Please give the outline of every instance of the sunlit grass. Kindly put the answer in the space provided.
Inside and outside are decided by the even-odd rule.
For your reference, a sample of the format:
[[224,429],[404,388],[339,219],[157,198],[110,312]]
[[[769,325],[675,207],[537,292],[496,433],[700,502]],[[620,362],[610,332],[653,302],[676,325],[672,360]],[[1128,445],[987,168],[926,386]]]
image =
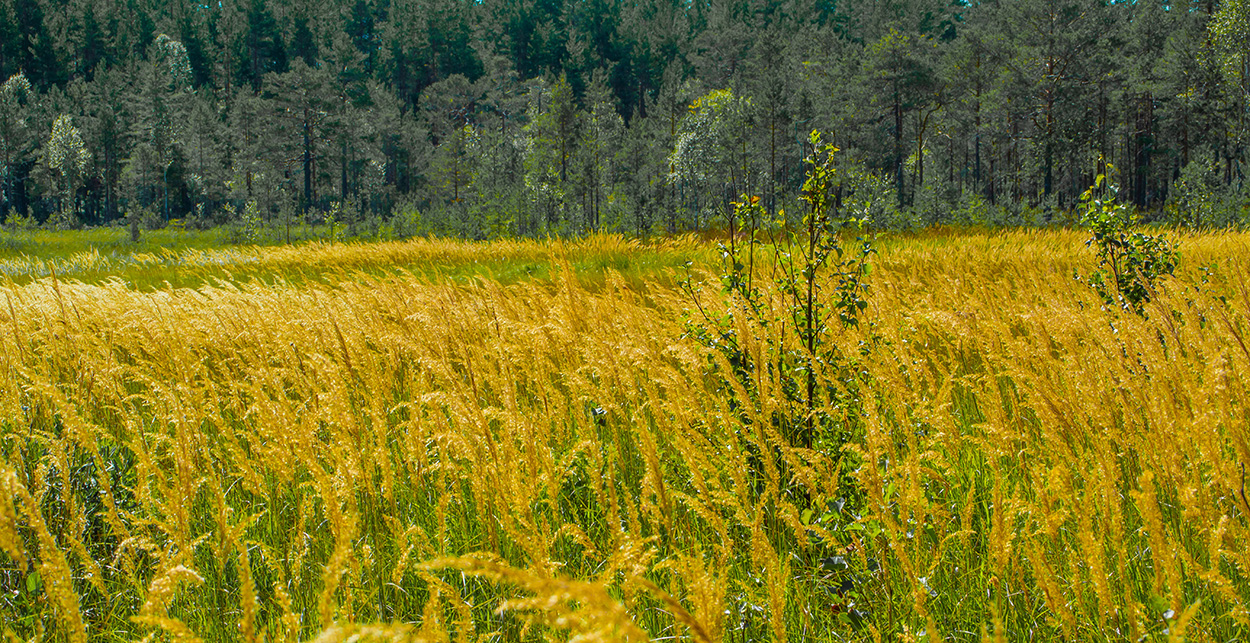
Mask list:
[[[19,639],[136,641],[150,634],[177,641],[424,640],[891,640],[1239,640],[1250,630],[1250,557],[1243,466],[1249,459],[1250,236],[1230,233],[1179,237],[1183,270],[1163,283],[1145,318],[1108,310],[1079,276],[1092,268],[1079,231],[1020,231],[881,239],[864,323],[831,339],[850,355],[873,333],[878,339],[859,365],[864,386],[857,411],[821,409],[852,424],[844,451],[793,449],[772,419],[795,414],[770,372],[759,372],[758,395],[745,395],[723,376],[732,366],[685,336],[691,301],[675,281],[712,278],[717,249],[694,239],[641,243],[607,235],[582,241],[310,243],[289,247],[184,247],[130,254],[124,261],[94,249],[56,265],[57,278],[30,270],[0,287],[0,626]],[[795,348],[792,328],[745,341]],[[727,306],[711,281],[699,292],[710,309]]]

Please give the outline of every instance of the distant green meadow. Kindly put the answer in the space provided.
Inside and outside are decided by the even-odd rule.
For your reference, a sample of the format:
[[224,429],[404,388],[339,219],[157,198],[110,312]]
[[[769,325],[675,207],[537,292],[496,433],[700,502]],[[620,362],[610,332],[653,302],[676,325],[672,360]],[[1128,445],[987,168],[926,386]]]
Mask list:
[[220,228],[205,231],[165,229],[142,232],[139,242],[132,242],[125,228],[99,228],[65,231],[0,231],[0,279],[19,284],[50,277],[92,283],[118,279],[133,288],[195,287],[220,281],[281,280],[300,282],[311,279],[333,281],[355,272],[374,275],[400,272],[431,280],[487,278],[505,283],[552,277],[566,260],[573,272],[593,283],[608,269],[622,274],[627,279],[657,278],[663,281],[686,270],[689,263],[704,265],[715,258],[714,247],[688,235],[646,243],[614,235],[593,236],[591,242],[539,241],[498,242],[486,245],[469,241],[433,238],[386,240],[362,238],[331,240],[329,227],[301,226],[292,236],[292,244],[269,238],[258,243],[239,243],[230,229]]

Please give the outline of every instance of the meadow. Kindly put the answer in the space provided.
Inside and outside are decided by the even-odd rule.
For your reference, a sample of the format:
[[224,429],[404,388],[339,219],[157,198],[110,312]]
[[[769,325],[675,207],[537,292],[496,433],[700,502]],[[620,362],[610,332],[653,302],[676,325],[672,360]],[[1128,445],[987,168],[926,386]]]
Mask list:
[[[1250,460],[1250,234],[1176,234],[1182,263],[1140,315],[1108,308],[1088,284],[1073,278],[1093,268],[1085,232],[936,232],[879,240],[860,325],[832,330],[828,341],[849,361],[817,367],[821,384],[856,391],[816,410],[797,408],[776,370],[753,370],[749,390],[722,353],[690,336],[694,311],[733,309],[718,285],[716,244],[688,237],[644,243],[606,235],[575,242],[431,240],[238,248],[210,240],[176,247],[31,253],[28,238],[0,260],[0,629],[9,641],[275,642],[318,641],[855,641],[1246,640],[1250,635],[1250,518],[1245,467]],[[820,413],[841,440],[797,446],[776,419]],[[795,350],[793,329],[738,325],[743,351]]]

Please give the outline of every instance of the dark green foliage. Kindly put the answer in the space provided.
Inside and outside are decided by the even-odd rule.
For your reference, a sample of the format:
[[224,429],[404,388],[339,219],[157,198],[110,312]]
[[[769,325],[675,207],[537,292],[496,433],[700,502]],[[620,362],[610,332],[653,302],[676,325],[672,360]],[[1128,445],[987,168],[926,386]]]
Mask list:
[[128,35],[133,58],[141,58],[145,57],[151,45],[156,39],[158,32],[152,15],[146,10],[135,2],[131,0],[124,9],[127,17],[133,16],[133,22],[126,20],[118,21],[121,16],[113,16],[112,32],[117,33],[129,30]]
[[20,52],[19,33],[16,24],[6,8],[0,5],[0,78],[8,78],[17,73],[20,66],[18,59]]
[[310,67],[317,65],[318,53],[318,46],[310,29],[308,20],[304,18],[296,18],[295,27],[290,50],[291,58],[300,58]]
[[344,31],[351,40],[352,44],[365,56],[367,61],[371,64],[378,50],[378,35],[375,30],[375,22],[372,10],[366,0],[356,0],[344,25]]
[[51,36],[38,0],[15,0],[13,4],[17,27],[15,52],[18,70],[24,71],[33,84],[40,88],[45,89],[64,82],[62,68],[54,50]]
[[192,79],[195,87],[211,87],[213,79],[213,68],[214,62],[210,57],[207,44],[202,33],[188,16],[183,22],[180,28],[180,35],[181,41],[185,47],[192,74]]
[[[1178,12],[1165,3],[1026,0],[964,5],[935,0],[882,3],[759,4],[605,0],[439,0],[400,3],[389,0],[226,0],[214,3],[102,0],[55,4],[42,0],[0,2],[0,81],[22,71],[38,92],[26,126],[42,141],[58,113],[91,117],[110,111],[121,130],[88,144],[93,162],[81,189],[90,224],[114,221],[132,201],[141,208],[169,194],[171,219],[258,201],[267,222],[286,204],[314,219],[348,198],[374,220],[417,212],[440,224],[416,227],[451,234],[575,234],[601,229],[638,233],[705,229],[738,193],[760,194],[769,210],[803,191],[806,132],[817,127],[894,194],[861,203],[872,227],[910,229],[926,225],[1036,225],[1075,222],[1083,186],[1104,169],[1091,160],[1102,156],[1125,168],[1123,196],[1148,219],[1161,216],[1202,226],[1240,224],[1246,209],[1244,170],[1250,145],[1244,53],[1241,3],[1196,5]],[[154,152],[145,120],[152,104],[144,77],[160,35],[180,43],[190,68],[189,99],[168,112],[174,122],[197,123]],[[262,90],[297,61],[327,77],[324,141],[309,141],[322,157],[292,156],[283,144],[291,98]],[[471,194],[443,196],[446,132],[420,99],[426,89],[456,77],[467,79],[471,99],[461,121],[468,135],[454,153],[479,175],[460,177]],[[24,163],[10,163],[8,202],[41,222],[52,211],[54,192],[33,148]],[[700,135],[720,152],[704,166],[680,164],[679,150],[698,123],[688,107],[700,96],[732,96],[734,112],[707,121]],[[555,137],[530,120],[552,114],[546,96],[561,77],[569,89]],[[614,108],[623,128],[607,137],[587,136],[580,124],[603,121],[603,105]],[[1200,193],[1186,171],[1201,159],[1207,184]],[[559,181],[548,181],[534,172],[559,165]],[[517,104],[503,109],[491,96],[505,95]],[[854,198],[845,184],[834,200]],[[116,102],[112,85],[130,88]],[[108,95],[107,110],[89,101]]]
[[88,81],[93,78],[96,67],[105,61],[108,54],[105,36],[95,14],[94,6],[89,4],[84,10],[82,22],[82,44],[78,57],[77,66],[79,71]]
[[474,49],[474,41],[472,35],[471,19],[459,3],[451,2],[448,11],[436,13],[429,27],[428,38],[433,64],[431,69],[436,75],[431,81],[457,74],[461,74],[472,80],[477,80],[483,73],[482,63]]
[[287,64],[286,52],[278,25],[264,0],[252,0],[247,16],[247,29],[244,36],[239,64],[239,78],[251,84],[254,90],[259,90],[264,74],[272,72],[280,73],[286,70]]

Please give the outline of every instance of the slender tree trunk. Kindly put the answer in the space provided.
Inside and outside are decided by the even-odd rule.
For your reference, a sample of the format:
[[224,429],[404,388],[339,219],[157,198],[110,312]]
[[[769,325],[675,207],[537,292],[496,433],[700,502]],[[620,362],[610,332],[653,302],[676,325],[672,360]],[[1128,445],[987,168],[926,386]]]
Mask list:
[[459,194],[460,180],[460,150],[459,139],[461,132],[459,129],[453,142],[453,203],[459,204],[460,200]]
[[[671,188],[671,206],[669,209],[669,232],[675,232],[676,215],[678,204],[677,184],[673,177],[675,173],[675,165],[670,156],[669,169],[669,181]],[[670,150],[676,142],[675,130],[676,116],[674,112],[670,110]]]
[[346,204],[348,195],[348,176],[347,167],[348,163],[347,156],[347,145],[346,136],[342,136],[340,141],[341,145],[340,154],[340,189],[342,203]]
[[303,155],[304,191],[304,201],[302,210],[303,214],[307,215],[312,199],[312,167],[310,111],[306,106],[304,110],[303,129]]
[[984,182],[987,199],[991,205],[995,205],[997,196],[996,189],[996,176],[995,172],[996,166],[995,162],[996,158],[997,147],[993,141],[991,141],[987,176]]
[[1043,192],[1045,196],[1049,197],[1052,191],[1053,177],[1053,145],[1055,134],[1055,127],[1054,110],[1055,98],[1053,89],[1048,89],[1046,103],[1046,140],[1044,148],[1044,165]]
[[915,176],[913,187],[913,194],[923,186],[924,182],[924,140],[928,122],[932,115],[939,109],[935,108],[926,114],[923,109],[917,110],[917,136],[916,134],[917,147],[916,152],[917,156]]
[[896,79],[894,83],[894,117],[895,121],[894,136],[894,150],[895,154],[894,163],[894,169],[898,203],[900,207],[906,205],[905,198],[904,175],[903,165],[904,165],[902,140],[903,126],[903,113],[901,98]]
[[1182,168],[1188,165],[1190,152],[1189,131],[1189,110],[1186,109],[1182,124],[1181,134],[1182,142],[1182,153],[1181,166]]
[[954,136],[948,136],[948,183],[955,186],[955,178],[954,165],[956,161],[956,157]]
[[771,107],[770,118],[770,145],[769,202],[768,204],[770,212],[775,212],[776,208],[776,110],[775,105]]
[[974,155],[975,167],[973,176],[975,189],[982,193],[982,164],[981,151],[982,129],[982,89],[980,69],[981,65],[981,53],[978,49],[975,60],[976,77],[974,93],[975,98],[974,115],[974,126],[975,130],[974,141]]

